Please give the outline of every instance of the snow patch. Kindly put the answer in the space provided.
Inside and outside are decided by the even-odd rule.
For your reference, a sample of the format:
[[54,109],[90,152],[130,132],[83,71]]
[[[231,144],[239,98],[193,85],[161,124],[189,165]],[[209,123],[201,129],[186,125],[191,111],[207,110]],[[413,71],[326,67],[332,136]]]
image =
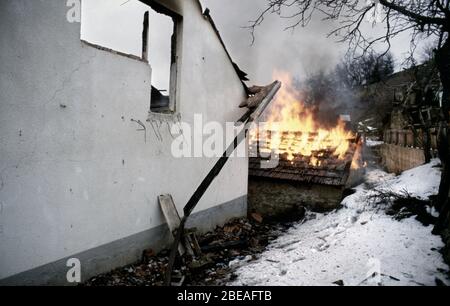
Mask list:
[[367,147],[373,147],[378,146],[384,144],[384,142],[383,141],[379,141],[367,139],[365,143]]
[[258,260],[250,262],[232,263],[236,268],[237,279],[229,285],[269,286],[286,285],[322,285],[329,286],[338,284],[351,285],[435,285],[436,277],[447,283],[445,272],[448,268],[438,250],[444,246],[440,237],[431,234],[432,226],[425,227],[413,218],[397,221],[385,214],[384,210],[371,203],[370,196],[377,190],[389,190],[400,193],[407,192],[411,195],[424,199],[437,193],[440,180],[439,161],[434,159],[431,163],[406,171],[399,176],[394,176],[378,169],[372,169],[367,172],[365,183],[355,188],[356,192],[344,199],[342,209],[326,214],[309,213],[305,220],[295,225],[286,233],[271,243]]

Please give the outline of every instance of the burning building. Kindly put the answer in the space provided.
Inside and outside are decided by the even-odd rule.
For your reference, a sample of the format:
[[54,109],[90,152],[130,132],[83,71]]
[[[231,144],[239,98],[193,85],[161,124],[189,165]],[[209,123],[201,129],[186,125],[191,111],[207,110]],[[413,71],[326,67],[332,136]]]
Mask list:
[[[82,281],[101,273],[138,261],[145,250],[150,248],[157,252],[171,243],[171,234],[157,199],[162,194],[170,194],[180,210],[215,160],[205,156],[194,158],[176,158],[172,152],[173,137],[171,129],[183,122],[193,126],[197,113],[224,126],[244,115],[237,106],[248,97],[247,78],[231,58],[208,10],[197,0],[142,0],[133,4],[143,10],[133,14],[115,1],[108,10],[90,10],[96,26],[107,29],[110,24],[140,16],[135,30],[120,32],[143,48],[132,54],[127,54],[96,41],[82,39],[81,29],[89,24],[79,5],[66,6],[67,1],[55,0],[40,1],[17,0],[0,2],[0,57],[2,63],[0,73],[0,250],[0,285],[73,285],[66,277],[69,259],[78,258]],[[190,226],[202,231],[209,231],[233,218],[245,216],[247,212],[247,158],[230,159],[217,178],[215,186],[210,187],[191,216]],[[168,61],[163,65],[154,54],[159,54]],[[155,82],[168,76],[163,88]],[[108,25],[101,21],[105,16],[113,16]],[[72,13],[80,17],[80,22],[72,19]]]
[[340,205],[345,189],[354,184],[362,171],[361,142],[358,136],[348,129],[345,122],[339,119],[335,125],[326,125],[317,121],[311,108],[302,102],[302,94],[294,86],[290,76],[283,73],[277,73],[276,78],[282,80],[283,86],[266,116],[266,122],[252,132],[250,144],[251,151],[255,153],[250,159],[249,174],[249,207],[250,211],[273,217],[282,216],[295,216],[302,213],[304,207],[320,211],[333,209]]

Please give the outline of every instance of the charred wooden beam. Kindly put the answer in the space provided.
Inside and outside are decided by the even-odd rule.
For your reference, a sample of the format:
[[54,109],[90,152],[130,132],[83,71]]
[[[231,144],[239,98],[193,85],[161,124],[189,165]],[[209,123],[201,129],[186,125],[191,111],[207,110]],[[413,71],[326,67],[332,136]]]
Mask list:
[[166,285],[170,287],[173,268],[179,244],[183,236],[186,223],[190,215],[213,181],[219,174],[234,151],[246,137],[251,126],[251,123],[258,120],[261,115],[270,103],[281,87],[281,82],[277,81],[272,84],[267,95],[256,108],[252,112],[247,111],[246,116],[238,119],[245,123],[244,127],[213,167],[211,170],[194,193],[184,208],[184,216],[176,233],[175,239],[171,250],[166,277]]

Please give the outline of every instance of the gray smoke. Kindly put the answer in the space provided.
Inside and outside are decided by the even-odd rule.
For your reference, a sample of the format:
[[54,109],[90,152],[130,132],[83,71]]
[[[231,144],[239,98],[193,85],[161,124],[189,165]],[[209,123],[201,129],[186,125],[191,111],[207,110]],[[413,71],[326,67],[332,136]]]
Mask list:
[[325,37],[333,25],[329,22],[323,22],[319,20],[313,20],[309,26],[304,28],[298,27],[293,30],[284,30],[292,24],[293,20],[283,19],[276,15],[267,16],[263,23],[256,29],[254,45],[252,39],[249,28],[244,28],[249,25],[265,7],[267,1],[255,0],[202,0],[203,6],[211,9],[211,14],[218,26],[225,42],[235,60],[241,68],[248,73],[252,83],[264,84],[271,82],[274,69],[289,71],[295,79],[303,80],[307,74],[312,74],[320,70],[326,70],[335,65],[344,49],[343,45],[337,44],[335,40]]
[[[264,0],[201,0],[204,9],[209,8],[231,55],[240,68],[248,73],[250,80],[249,85],[256,84],[269,84],[272,80],[272,75],[275,69],[287,71],[299,82],[303,82],[310,76],[322,71],[330,71],[344,55],[347,45],[343,43],[338,43],[336,37],[327,38],[327,33],[337,25],[330,21],[324,22],[318,14],[306,28],[298,27],[293,30],[284,30],[295,21],[281,18],[277,15],[269,15],[256,30],[255,41],[253,46],[249,28],[244,28],[262,12],[268,3]],[[92,42],[124,52],[140,55],[141,45],[142,21],[144,12],[150,9],[137,0],[83,0],[82,37]],[[393,42],[392,52],[399,63],[408,49],[408,34]],[[172,29],[150,27],[155,31],[155,35],[165,36]],[[165,71],[163,61],[155,60],[151,67],[157,70]],[[373,28],[367,23],[363,26],[367,32],[380,33],[383,27]],[[168,76],[163,73],[155,73],[156,76],[163,75],[162,80],[153,80],[154,82],[167,83]],[[285,16],[296,11],[284,11]]]

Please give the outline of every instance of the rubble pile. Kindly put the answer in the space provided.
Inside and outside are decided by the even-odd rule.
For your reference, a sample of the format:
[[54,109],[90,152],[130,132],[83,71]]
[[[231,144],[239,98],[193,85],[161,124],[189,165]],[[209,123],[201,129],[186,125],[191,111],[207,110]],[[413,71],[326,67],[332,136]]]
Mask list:
[[[241,264],[257,259],[269,243],[288,230],[291,224],[287,223],[266,223],[259,214],[252,214],[249,219],[235,219],[221,227],[217,227],[215,231],[197,237],[204,256],[203,260],[197,261],[187,258],[178,261],[174,270],[174,274],[179,274],[183,285],[222,285],[234,279],[233,271]],[[82,284],[86,286],[163,286],[170,250],[164,250],[157,255],[151,250],[145,250],[141,261],[136,263],[93,278]]]

